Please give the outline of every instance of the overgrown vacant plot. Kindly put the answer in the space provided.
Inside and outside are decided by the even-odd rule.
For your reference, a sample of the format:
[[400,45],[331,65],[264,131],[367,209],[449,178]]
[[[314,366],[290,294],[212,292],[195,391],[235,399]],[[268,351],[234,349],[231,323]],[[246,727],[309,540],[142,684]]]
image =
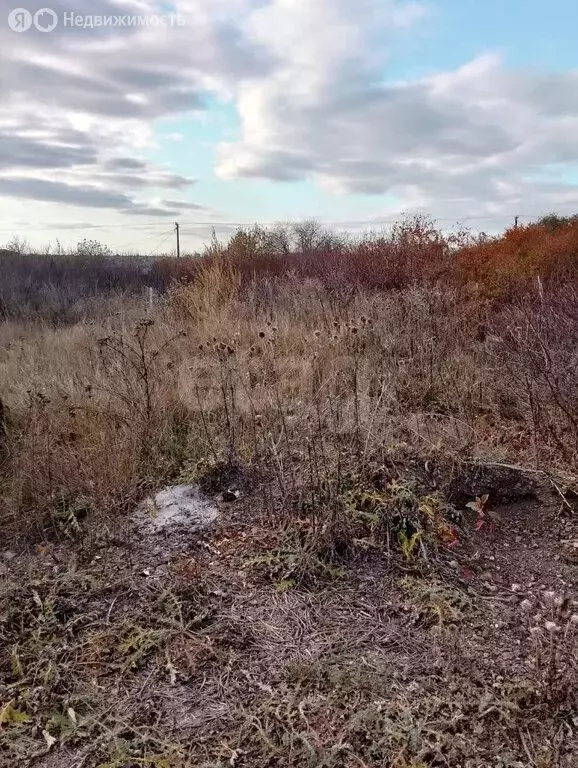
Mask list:
[[[528,267],[522,245],[539,230],[507,234],[500,253],[512,255],[510,277],[483,271],[500,250],[495,242],[478,243],[476,286],[457,275],[473,258],[472,243],[458,251],[431,234],[397,240],[399,264],[406,263],[413,242],[413,272],[388,285],[393,262],[379,263],[386,250],[365,244],[350,263],[347,280],[325,251],[302,256],[311,274],[259,251],[248,233],[194,265],[193,279],[172,283],[150,316],[135,298],[68,324],[31,315],[6,321],[0,329],[1,464],[0,765],[97,768],[229,766],[554,767],[575,765],[578,758],[578,534],[576,520],[578,436],[578,306],[569,231],[551,224],[542,239],[556,254]],[[196,485],[218,505],[219,516],[205,528],[143,526],[141,501],[151,493],[176,483]],[[454,279],[447,279],[449,258],[456,262]],[[158,269],[186,269],[167,262]]]

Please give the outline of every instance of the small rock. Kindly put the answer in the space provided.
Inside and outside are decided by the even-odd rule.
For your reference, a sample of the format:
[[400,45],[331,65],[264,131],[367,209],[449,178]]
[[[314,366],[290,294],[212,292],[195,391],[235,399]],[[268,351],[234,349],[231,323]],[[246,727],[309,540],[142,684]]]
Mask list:
[[228,489],[222,493],[221,497],[223,502],[229,503],[234,502],[238,500],[240,496],[240,492],[238,490]]

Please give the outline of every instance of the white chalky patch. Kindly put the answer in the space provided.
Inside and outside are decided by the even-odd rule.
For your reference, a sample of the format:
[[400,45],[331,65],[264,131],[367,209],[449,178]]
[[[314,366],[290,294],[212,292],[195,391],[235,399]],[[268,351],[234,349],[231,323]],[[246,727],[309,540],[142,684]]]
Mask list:
[[206,527],[218,516],[218,509],[213,503],[202,496],[197,486],[189,485],[179,485],[166,488],[144,502],[139,513],[139,527],[152,533],[163,532],[175,529],[185,529],[192,531]]

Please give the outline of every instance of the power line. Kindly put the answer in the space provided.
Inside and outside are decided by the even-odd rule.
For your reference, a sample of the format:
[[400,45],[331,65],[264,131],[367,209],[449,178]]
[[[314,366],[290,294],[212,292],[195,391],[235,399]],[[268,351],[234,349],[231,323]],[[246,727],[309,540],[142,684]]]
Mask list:
[[147,253],[147,258],[148,258],[156,254],[160,249],[169,238],[170,237],[174,235],[173,230],[172,230],[168,232],[168,233],[156,248],[148,254]]
[[153,235],[144,235],[137,240],[132,237],[128,244],[125,243],[118,246],[115,246],[115,250],[127,250],[129,251],[135,247],[142,247],[142,244],[157,238],[158,232]]
[[[284,220],[280,219],[273,221],[210,221],[202,222],[184,221],[185,225],[190,227],[227,226],[231,226],[248,227],[256,225],[263,226],[272,226],[285,223],[291,223],[308,219],[304,216],[303,219],[296,219]],[[505,220],[514,219],[517,214],[501,214],[497,215],[454,217],[431,217],[431,220],[437,222],[460,222],[472,220]],[[376,217],[374,223],[378,224],[385,223],[397,223],[406,215],[414,216],[417,215],[429,215],[425,213],[407,211],[409,212],[400,212],[399,215],[390,217]],[[518,218],[539,218],[545,214],[518,214]],[[369,223],[373,220],[364,219],[357,222],[358,223]],[[348,224],[355,223],[348,220]],[[325,223],[320,220],[320,223]]]
[[[159,227],[166,227],[166,221],[153,221],[144,223],[132,224],[126,223],[122,224],[118,223],[104,224],[104,223],[73,226],[47,226],[39,227],[29,226],[21,227],[17,225],[9,228],[0,228],[0,233],[12,233],[16,230],[24,230],[28,232],[57,231],[69,233],[120,228],[146,231],[148,229]],[[193,229],[205,227],[234,227],[271,226],[286,223],[283,219],[267,221],[240,221],[222,220],[200,221],[184,221],[184,225]],[[545,214],[510,214],[488,215],[473,215],[462,217],[432,217],[433,222],[452,222],[457,223],[478,220],[492,221],[539,218]],[[397,223],[406,215],[420,215],[419,213],[407,211],[391,217],[378,217],[374,220],[347,221],[348,225],[361,224],[392,224]],[[300,219],[292,219],[297,222]],[[181,222],[181,234],[183,232]]]
[[[55,232],[59,237],[70,236],[70,237],[86,235],[92,232],[105,231],[114,228],[103,225],[94,225],[83,227],[60,227],[56,226],[48,227],[32,227],[28,226],[24,227],[16,225],[13,227],[0,229],[0,234],[11,235],[15,233],[21,234],[25,234],[41,232]],[[149,225],[137,226],[131,225],[118,225],[118,228],[145,233],[158,225]],[[166,227],[166,222],[162,222],[162,226]]]

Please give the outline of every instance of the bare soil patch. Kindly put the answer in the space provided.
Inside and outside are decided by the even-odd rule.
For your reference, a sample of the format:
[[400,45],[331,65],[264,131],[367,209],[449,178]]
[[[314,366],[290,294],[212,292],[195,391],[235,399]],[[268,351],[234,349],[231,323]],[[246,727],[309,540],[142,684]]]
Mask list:
[[[219,502],[220,516],[206,530],[178,527],[155,536],[145,535],[135,520],[91,543],[45,542],[28,551],[5,553],[2,564],[0,765],[33,765],[45,768],[166,768],[195,766],[391,766],[395,768],[434,766],[571,767],[578,760],[577,659],[578,636],[576,564],[567,545],[578,538],[575,510],[545,483],[533,483],[533,494],[493,509],[492,523],[475,530],[473,513],[467,512],[460,524],[460,545],[443,550],[432,562],[419,558],[407,561],[382,549],[360,553],[307,588],[291,585],[276,568],[263,567],[270,553],[280,551],[277,536],[260,518],[258,484],[231,504]],[[224,490],[213,481],[215,497]]]

